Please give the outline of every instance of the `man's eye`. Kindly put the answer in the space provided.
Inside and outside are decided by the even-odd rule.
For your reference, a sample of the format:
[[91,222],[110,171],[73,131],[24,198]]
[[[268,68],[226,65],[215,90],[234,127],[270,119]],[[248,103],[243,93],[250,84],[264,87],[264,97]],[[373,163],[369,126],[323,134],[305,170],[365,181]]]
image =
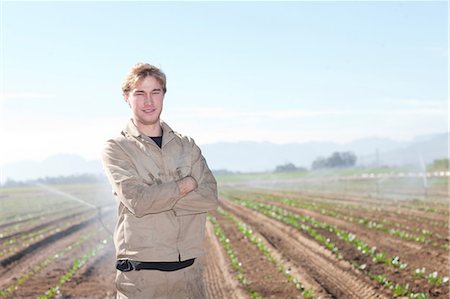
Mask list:
[[152,93],[153,95],[157,95],[160,94],[160,91],[153,91]]

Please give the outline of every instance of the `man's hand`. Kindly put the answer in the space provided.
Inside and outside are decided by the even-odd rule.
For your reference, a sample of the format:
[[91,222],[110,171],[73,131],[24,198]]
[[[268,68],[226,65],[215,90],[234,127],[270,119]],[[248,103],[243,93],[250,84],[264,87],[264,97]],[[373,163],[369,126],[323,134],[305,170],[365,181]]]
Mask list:
[[177,181],[176,182],[180,191],[181,198],[182,197],[183,197],[190,192],[197,188],[197,182],[193,177],[189,176],[186,177]]

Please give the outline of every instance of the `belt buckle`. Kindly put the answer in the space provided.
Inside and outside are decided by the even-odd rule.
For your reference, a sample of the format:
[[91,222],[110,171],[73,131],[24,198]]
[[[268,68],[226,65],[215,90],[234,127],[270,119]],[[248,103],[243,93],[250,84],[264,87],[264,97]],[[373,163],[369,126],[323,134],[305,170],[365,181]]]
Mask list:
[[116,269],[117,269],[123,272],[128,272],[134,270],[136,270],[135,266],[131,261],[127,260],[118,260],[116,264]]

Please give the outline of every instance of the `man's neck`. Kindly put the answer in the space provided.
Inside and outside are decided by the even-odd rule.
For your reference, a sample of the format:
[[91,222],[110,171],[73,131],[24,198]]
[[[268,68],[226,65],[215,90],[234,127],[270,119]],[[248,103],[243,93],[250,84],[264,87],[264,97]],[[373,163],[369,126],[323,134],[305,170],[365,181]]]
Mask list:
[[149,125],[143,124],[133,119],[133,121],[136,126],[139,130],[140,132],[147,136],[151,137],[155,137],[162,136],[162,130],[161,126],[160,121],[155,122],[157,123],[151,124]]

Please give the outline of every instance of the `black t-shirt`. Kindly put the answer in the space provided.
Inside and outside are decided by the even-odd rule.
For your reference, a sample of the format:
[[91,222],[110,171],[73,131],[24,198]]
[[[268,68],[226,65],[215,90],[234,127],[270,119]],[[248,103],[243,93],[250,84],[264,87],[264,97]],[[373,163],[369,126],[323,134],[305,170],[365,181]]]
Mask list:
[[162,143],[162,136],[153,137],[149,136],[161,149]]

